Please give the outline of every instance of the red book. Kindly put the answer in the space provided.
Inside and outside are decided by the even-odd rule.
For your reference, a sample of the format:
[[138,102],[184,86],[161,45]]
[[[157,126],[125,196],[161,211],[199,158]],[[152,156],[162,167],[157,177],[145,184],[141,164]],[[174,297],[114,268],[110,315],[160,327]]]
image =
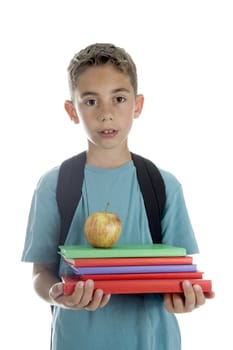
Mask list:
[[122,280],[139,279],[143,279],[141,280],[148,279],[202,279],[203,273],[198,271],[196,272],[182,272],[150,273],[143,273],[121,274],[89,274],[76,276],[78,277],[77,280],[85,280],[83,281],[90,279],[95,281],[100,280]]
[[74,258],[64,259],[68,264],[77,267],[90,267],[97,266],[101,267],[108,266],[139,266],[139,265],[143,266],[148,265],[176,265],[185,264],[183,265],[192,264],[193,259],[192,256],[178,256],[176,257],[143,257],[139,258],[135,257],[129,258]]
[[[182,285],[183,279],[153,279],[137,280],[133,280],[103,280],[95,281],[95,289],[102,289],[105,294],[127,294],[150,293],[183,293]],[[62,275],[63,289],[64,295],[70,295],[74,290],[75,285],[78,280],[70,275]],[[204,292],[211,291],[212,285],[211,280],[195,279],[188,279],[193,284],[197,284],[201,286]]]

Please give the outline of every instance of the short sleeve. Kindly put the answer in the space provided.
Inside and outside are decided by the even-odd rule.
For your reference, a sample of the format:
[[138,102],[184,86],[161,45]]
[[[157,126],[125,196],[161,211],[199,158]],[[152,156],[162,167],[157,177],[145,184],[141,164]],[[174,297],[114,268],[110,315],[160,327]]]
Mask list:
[[60,233],[60,218],[56,200],[56,189],[58,174],[58,168],[54,168],[49,172],[42,176],[38,183],[33,195],[28,221],[26,235],[22,257],[22,261],[38,263],[56,263],[59,259],[58,252],[58,248]]
[[163,242],[167,244],[184,247],[187,251],[187,254],[194,254],[199,252],[197,243],[191,223],[187,209],[182,188],[181,184],[179,182],[174,175],[164,171],[161,171],[165,184],[166,196],[166,200],[163,218],[162,221],[162,226]]

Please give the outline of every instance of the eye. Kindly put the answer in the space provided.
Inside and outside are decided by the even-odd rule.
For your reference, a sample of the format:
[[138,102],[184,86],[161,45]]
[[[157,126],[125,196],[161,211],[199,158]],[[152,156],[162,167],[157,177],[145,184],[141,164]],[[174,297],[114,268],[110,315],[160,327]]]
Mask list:
[[83,102],[88,106],[93,106],[97,104],[97,101],[94,99],[89,99]]
[[124,103],[126,100],[126,98],[122,96],[119,96],[115,98],[116,102],[119,103]]

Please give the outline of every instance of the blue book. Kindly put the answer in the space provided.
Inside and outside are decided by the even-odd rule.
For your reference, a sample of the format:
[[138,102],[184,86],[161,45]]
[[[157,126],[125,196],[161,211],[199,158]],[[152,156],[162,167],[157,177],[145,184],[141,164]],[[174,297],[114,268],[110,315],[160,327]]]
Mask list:
[[137,266],[114,266],[86,267],[77,267],[71,266],[71,268],[74,272],[74,273],[78,275],[93,274],[118,274],[141,273],[151,273],[174,272],[196,272],[197,268],[196,264],[189,264],[187,265],[159,265]]

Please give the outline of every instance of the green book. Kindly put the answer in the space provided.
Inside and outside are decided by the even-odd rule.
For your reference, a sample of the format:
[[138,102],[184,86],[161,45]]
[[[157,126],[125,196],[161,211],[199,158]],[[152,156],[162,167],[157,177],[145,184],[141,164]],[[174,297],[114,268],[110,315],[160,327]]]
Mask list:
[[72,258],[95,258],[132,257],[158,257],[181,256],[186,256],[186,248],[179,247],[163,244],[120,244],[114,246],[111,248],[94,248],[88,245],[65,245],[59,246],[60,252],[59,252],[63,257],[67,259]]

